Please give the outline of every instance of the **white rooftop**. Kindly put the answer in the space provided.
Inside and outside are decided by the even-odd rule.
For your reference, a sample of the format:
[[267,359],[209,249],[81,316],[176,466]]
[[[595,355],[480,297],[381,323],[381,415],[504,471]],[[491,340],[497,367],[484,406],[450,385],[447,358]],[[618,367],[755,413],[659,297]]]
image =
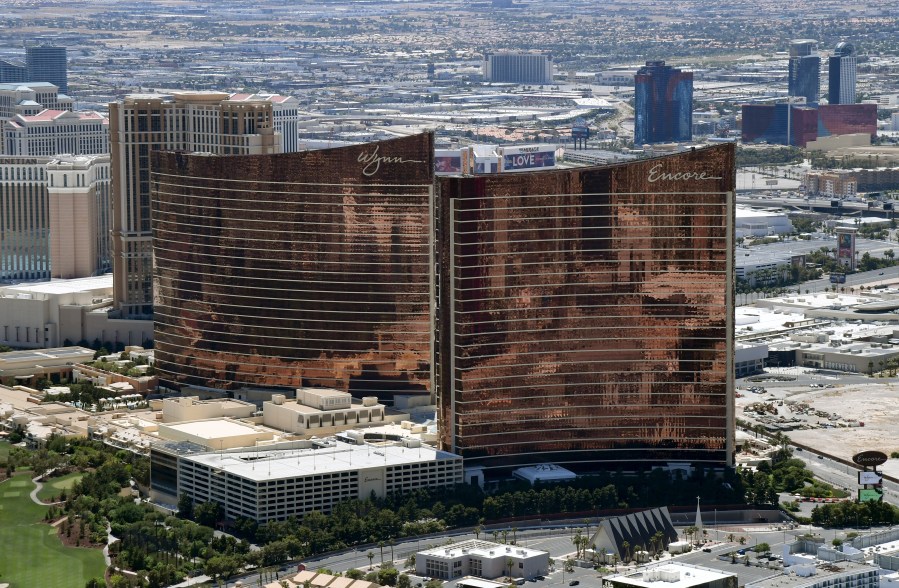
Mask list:
[[205,439],[216,439],[242,435],[249,435],[259,432],[255,427],[243,424],[239,422],[227,419],[212,419],[210,420],[196,421],[167,425],[171,429],[176,430],[197,437]]
[[688,588],[694,586],[701,585],[731,577],[735,577],[735,574],[730,574],[706,568],[702,568],[674,563],[676,564],[666,564],[649,568],[631,574],[608,577],[609,581],[627,584],[638,587],[651,588]]
[[736,219],[755,218],[763,218],[761,217],[776,218],[785,217],[786,213],[782,211],[780,212],[775,212],[767,210],[762,210],[742,205],[737,205],[735,208],[735,215]]
[[540,464],[519,468],[514,471],[513,475],[533,483],[537,481],[555,481],[572,480],[576,478],[576,474],[565,468],[554,464]]
[[548,552],[523,547],[496,543],[475,539],[471,539],[450,545],[438,547],[420,552],[430,557],[442,557],[450,559],[459,557],[463,555],[475,555],[481,557],[488,557],[513,556],[525,558],[537,556]]
[[82,292],[93,290],[111,289],[113,286],[113,278],[112,274],[104,274],[104,275],[82,278],[66,280],[54,280],[43,282],[25,283],[5,287],[1,289],[7,294],[20,293],[55,294],[64,294]]
[[425,446],[412,448],[390,445],[377,446],[348,444],[331,438],[322,441],[327,447],[311,448],[259,450],[243,450],[234,452],[193,454],[188,458],[193,461],[222,470],[234,475],[257,481],[303,476],[312,473],[329,473],[382,466],[412,464],[437,459],[451,459],[455,455]]
[[807,319],[803,313],[785,311],[777,312],[773,309],[755,306],[740,306],[735,309],[735,336],[778,332],[784,328],[785,323],[799,323]]

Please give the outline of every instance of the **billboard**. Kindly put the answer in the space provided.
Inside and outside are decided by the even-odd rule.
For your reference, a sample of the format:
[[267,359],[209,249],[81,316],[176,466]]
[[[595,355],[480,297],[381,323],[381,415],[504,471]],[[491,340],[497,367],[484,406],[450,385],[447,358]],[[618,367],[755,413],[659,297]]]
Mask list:
[[858,501],[863,503],[864,502],[878,502],[882,501],[883,497],[883,492],[879,489],[860,489],[858,492]]
[[435,164],[435,173],[461,173],[462,169],[462,160],[461,155],[452,156],[438,156],[436,154],[434,160]]
[[455,173],[469,173],[469,154],[467,150],[460,150],[435,150],[434,159],[434,170],[436,174]]
[[858,474],[858,483],[861,485],[878,485],[882,484],[882,476],[879,472],[867,471],[859,471]]
[[548,147],[534,146],[530,147],[507,148],[503,150],[503,171],[510,171],[529,170],[555,167],[555,147]]
[[856,236],[854,230],[848,231],[842,231],[838,230],[837,235],[837,257],[840,264],[854,270],[855,262],[855,258]]
[[481,157],[475,156],[474,172],[477,174],[488,173],[497,173],[499,170],[499,162],[497,157]]

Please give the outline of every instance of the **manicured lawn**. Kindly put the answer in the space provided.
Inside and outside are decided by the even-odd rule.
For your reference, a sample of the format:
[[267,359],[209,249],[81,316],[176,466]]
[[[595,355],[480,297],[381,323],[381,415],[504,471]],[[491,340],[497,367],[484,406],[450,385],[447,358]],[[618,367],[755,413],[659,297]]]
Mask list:
[[9,455],[11,445],[5,440],[0,440],[0,462],[5,462]]
[[15,476],[10,480],[0,483],[0,547],[0,582],[9,582],[12,588],[29,588],[43,586],[65,588],[82,588],[90,578],[103,576],[105,565],[101,550],[96,549],[76,548],[65,548],[56,535],[56,530],[42,522],[47,508],[31,501],[29,494],[34,488],[28,474]]
[[38,493],[38,497],[43,501],[47,502],[51,501],[54,497],[58,496],[63,489],[68,490],[72,488],[76,482],[83,477],[82,473],[75,472],[45,481],[42,488]]

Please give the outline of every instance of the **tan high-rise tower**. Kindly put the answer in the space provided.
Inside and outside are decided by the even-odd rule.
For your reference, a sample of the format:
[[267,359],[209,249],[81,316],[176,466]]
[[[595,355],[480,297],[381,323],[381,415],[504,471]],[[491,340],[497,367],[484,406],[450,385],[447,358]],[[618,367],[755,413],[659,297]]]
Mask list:
[[170,95],[130,95],[120,102],[110,103],[110,149],[112,172],[112,248],[114,279],[114,305],[121,318],[150,318],[153,312],[151,227],[150,222],[150,153],[157,150],[204,152],[220,155],[272,154],[282,152],[282,137],[274,128],[272,99],[235,100],[225,92],[184,92]]
[[49,181],[47,188],[50,228],[50,269],[52,278],[70,279],[90,276],[109,271],[109,159],[107,155],[89,156],[77,156],[63,155],[46,164]]

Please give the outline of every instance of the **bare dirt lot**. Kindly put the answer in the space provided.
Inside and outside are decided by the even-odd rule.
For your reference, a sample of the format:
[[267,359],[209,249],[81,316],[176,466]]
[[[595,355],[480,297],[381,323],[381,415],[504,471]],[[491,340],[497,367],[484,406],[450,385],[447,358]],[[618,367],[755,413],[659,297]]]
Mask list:
[[[880,450],[888,455],[894,451],[899,451],[899,382],[883,382],[873,378],[870,383],[849,384],[843,385],[834,383],[832,388],[815,388],[795,386],[778,386],[767,384],[765,394],[749,394],[737,399],[737,417],[749,420],[754,416],[743,411],[743,407],[756,402],[767,402],[775,405],[780,416],[799,419],[811,428],[797,428],[786,433],[793,440],[828,455],[850,460],[855,453],[867,450]],[[888,474],[899,475],[899,460],[890,459],[881,469]],[[807,414],[801,414],[795,409],[802,404],[807,404],[810,409]],[[853,421],[860,421],[865,426],[843,426]],[[831,417],[821,416],[815,412],[826,413]],[[783,406],[779,405],[780,400],[784,401]]]

